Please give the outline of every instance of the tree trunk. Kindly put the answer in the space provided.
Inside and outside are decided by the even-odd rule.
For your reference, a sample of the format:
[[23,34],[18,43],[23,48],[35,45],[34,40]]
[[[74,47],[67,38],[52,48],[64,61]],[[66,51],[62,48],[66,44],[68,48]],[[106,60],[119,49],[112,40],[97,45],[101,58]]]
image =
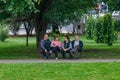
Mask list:
[[30,31],[30,34],[28,35],[32,36],[33,31],[34,27],[32,27]]
[[43,38],[44,34],[46,33],[47,25],[45,22],[47,21],[43,20],[42,20],[40,25],[38,26],[41,27],[41,30],[38,30],[36,34],[36,39],[37,51],[37,52],[40,57],[41,50],[40,46],[41,48],[40,43],[40,42]]
[[29,26],[28,28],[29,24],[28,26],[25,21],[24,23],[23,21],[26,32],[26,46],[28,47],[29,44],[28,44],[29,32]]
[[35,5],[36,7],[40,12],[34,14],[34,21],[36,34],[36,38],[37,52],[38,56],[40,56],[41,50],[40,46],[40,42],[46,32],[48,21],[48,20],[43,17],[47,12],[49,9],[51,5],[53,0],[42,0],[39,5],[37,4]]
[[26,44],[27,48],[29,45],[28,41],[29,35],[28,31],[26,34]]
[[[40,42],[43,38],[44,34],[46,33],[47,25],[47,20],[45,19],[38,19],[40,18],[36,17],[40,15],[36,15],[35,20],[35,26],[36,36],[36,40],[37,50],[37,54],[40,58],[41,49],[40,46]],[[38,22],[39,21],[41,22]]]

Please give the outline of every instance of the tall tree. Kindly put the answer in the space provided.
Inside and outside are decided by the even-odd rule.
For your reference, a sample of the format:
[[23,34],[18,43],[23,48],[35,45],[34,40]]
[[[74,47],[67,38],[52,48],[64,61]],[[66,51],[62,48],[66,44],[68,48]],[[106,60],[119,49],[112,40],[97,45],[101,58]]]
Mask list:
[[2,7],[3,6],[1,10],[5,11],[10,15],[9,18],[15,18],[16,21],[25,21],[30,19],[34,21],[34,24],[36,32],[36,39],[37,49],[37,53],[40,53],[40,47],[39,43],[41,39],[42,39],[44,34],[46,31],[47,25],[51,22],[56,21],[61,24],[65,23],[69,23],[73,21],[73,20],[77,20],[80,19],[80,18],[82,14],[87,12],[89,8],[90,9],[94,5],[96,0],[91,0],[93,1],[87,0],[0,0],[0,3],[2,3]]

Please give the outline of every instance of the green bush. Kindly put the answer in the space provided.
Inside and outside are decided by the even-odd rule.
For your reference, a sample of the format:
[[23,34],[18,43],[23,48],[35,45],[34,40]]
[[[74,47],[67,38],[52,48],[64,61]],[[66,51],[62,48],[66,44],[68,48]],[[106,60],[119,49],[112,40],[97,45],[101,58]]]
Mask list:
[[115,25],[114,29],[118,32],[120,31],[120,20],[114,20],[114,27]]
[[114,28],[114,22],[112,18],[112,15],[111,14],[107,14],[104,16],[104,19],[103,28],[104,26],[103,30],[104,38],[104,42],[108,44],[110,47],[116,39],[116,33],[115,35],[116,32]]
[[112,15],[111,14],[107,14],[103,17],[98,17],[100,18],[96,19],[96,26],[94,30],[96,31],[94,31],[95,33],[94,37],[96,42],[99,43],[104,43],[109,45],[107,46],[112,46],[113,45],[113,41],[114,43],[117,39],[117,36],[118,32],[117,34],[118,26],[119,23],[116,23],[115,20],[112,19]]
[[101,17],[97,19],[95,30],[95,41],[98,43],[103,43],[103,25],[104,19],[105,18]]
[[61,34],[51,33],[52,38],[51,38],[53,41],[54,37],[58,37],[60,41],[61,40],[63,39],[60,37],[63,37],[67,35],[68,34]]
[[8,27],[4,24],[0,24],[0,39],[3,43],[8,37],[9,31]]
[[86,24],[86,35],[87,39],[93,39],[94,38],[94,34],[95,24],[96,22],[93,17],[89,17]]

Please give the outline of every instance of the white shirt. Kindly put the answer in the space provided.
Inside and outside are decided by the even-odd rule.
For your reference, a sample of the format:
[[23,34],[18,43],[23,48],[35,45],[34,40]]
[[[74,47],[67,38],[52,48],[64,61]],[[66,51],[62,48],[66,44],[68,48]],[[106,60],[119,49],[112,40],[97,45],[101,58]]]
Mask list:
[[78,46],[79,45],[79,41],[75,41],[74,46]]

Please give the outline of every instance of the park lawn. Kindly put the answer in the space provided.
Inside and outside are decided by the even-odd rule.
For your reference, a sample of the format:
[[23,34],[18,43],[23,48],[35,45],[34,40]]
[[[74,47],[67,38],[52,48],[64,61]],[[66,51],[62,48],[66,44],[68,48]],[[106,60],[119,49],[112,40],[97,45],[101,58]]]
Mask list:
[[73,64],[69,63],[39,63],[33,64],[31,63],[27,64],[29,63],[23,64],[0,64],[0,80],[119,80],[120,78],[120,63],[115,63],[116,62],[112,63],[71,63]]
[[7,41],[3,42],[5,43],[0,42],[0,59],[27,59],[32,58],[30,59],[37,58],[36,52],[35,39],[34,38],[30,38],[29,41],[29,45],[30,46],[26,47],[25,39],[26,40],[25,38],[20,38],[22,37],[18,38],[18,37],[13,38],[15,37],[7,39]]
[[[39,58],[36,53],[36,42],[35,37],[30,37],[29,40],[29,45],[27,48],[25,44],[26,38],[24,37],[11,37],[4,42],[5,43],[0,42],[0,59],[35,59]],[[118,41],[114,43],[113,46],[108,46],[105,44],[98,44],[93,40],[87,40],[85,36],[80,36],[80,39],[83,41],[84,45],[82,58],[88,58],[86,59],[91,58],[89,59],[94,58],[100,59],[102,58],[106,59],[113,58],[113,59],[120,58],[120,40],[116,40]],[[62,41],[65,39],[62,37],[59,39]],[[73,40],[74,37],[71,36],[71,40]],[[61,59],[61,54],[60,57]]]

